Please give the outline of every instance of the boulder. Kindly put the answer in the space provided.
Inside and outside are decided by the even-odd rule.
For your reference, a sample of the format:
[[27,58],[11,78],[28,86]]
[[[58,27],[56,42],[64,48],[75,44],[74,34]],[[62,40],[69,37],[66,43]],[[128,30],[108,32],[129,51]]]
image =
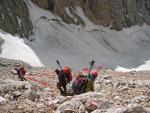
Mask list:
[[27,95],[31,90],[31,84],[29,82],[25,81],[18,81],[7,79],[5,80],[0,80],[0,94],[3,96],[6,94],[10,92],[13,92],[18,95],[19,92],[14,92],[20,90],[24,90]]
[[150,113],[150,111],[147,110],[143,107],[139,105],[135,104],[130,104],[126,107],[119,108],[114,111],[108,112],[111,113]]
[[105,95],[103,93],[95,92],[91,92],[87,93],[79,95],[74,96],[72,99],[63,103],[58,107],[57,112],[61,112],[59,111],[63,112],[69,109],[70,110],[75,111],[75,113],[83,112],[88,111],[86,112],[91,112],[97,109],[99,102],[103,100],[106,100]]
[[145,96],[141,95],[143,96],[136,96],[133,100],[132,98],[131,103],[140,103],[144,102],[145,103],[150,102],[150,97]]
[[89,112],[91,112],[97,109],[98,105],[99,104],[92,99],[91,99],[87,100],[87,102],[85,104],[85,109]]
[[0,97],[0,105],[6,104],[5,103],[7,100],[1,96]]
[[100,102],[99,103],[99,104],[97,108],[98,109],[109,109],[110,105],[110,102],[106,100],[105,102],[105,100]]

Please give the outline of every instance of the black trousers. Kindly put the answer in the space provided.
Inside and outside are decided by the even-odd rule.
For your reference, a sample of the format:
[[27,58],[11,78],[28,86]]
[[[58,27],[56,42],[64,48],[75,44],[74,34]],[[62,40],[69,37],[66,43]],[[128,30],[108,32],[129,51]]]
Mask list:
[[57,83],[57,87],[62,95],[67,94],[67,91],[66,84],[63,84]]

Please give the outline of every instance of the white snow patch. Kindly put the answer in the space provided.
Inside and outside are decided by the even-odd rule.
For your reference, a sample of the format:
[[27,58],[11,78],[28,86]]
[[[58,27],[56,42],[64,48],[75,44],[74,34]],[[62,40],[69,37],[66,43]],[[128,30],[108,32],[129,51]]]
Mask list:
[[115,70],[118,71],[126,72],[135,71],[133,70],[137,71],[141,71],[150,70],[150,60],[146,61],[145,62],[145,63],[135,68],[129,68],[129,69],[121,67],[118,66]]
[[40,60],[37,56],[35,52],[27,45],[24,43],[23,39],[19,39],[18,37],[15,37],[9,34],[5,33],[4,34],[1,30],[0,35],[0,37],[4,40],[4,44],[2,46],[2,54],[1,52],[0,57],[5,58],[11,59],[20,60],[24,61],[32,65],[33,66],[43,66],[43,65],[40,61]]
[[21,27],[21,20],[18,16],[17,19],[17,20],[20,27]]

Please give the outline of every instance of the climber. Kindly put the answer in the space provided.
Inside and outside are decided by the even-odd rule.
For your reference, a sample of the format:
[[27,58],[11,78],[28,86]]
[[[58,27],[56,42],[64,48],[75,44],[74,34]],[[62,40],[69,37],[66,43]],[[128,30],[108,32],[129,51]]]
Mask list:
[[85,92],[94,91],[94,82],[98,75],[98,73],[99,72],[96,71],[92,72],[92,73],[87,75],[87,79],[88,79],[87,83],[85,87]]
[[11,71],[14,75],[14,71],[16,71],[16,75],[17,74],[19,79],[22,81],[24,81],[25,80],[26,82],[26,78],[24,77],[26,73],[26,71],[23,65],[19,64],[20,65],[16,65],[15,68]]
[[67,93],[67,87],[66,86],[68,82],[69,84],[72,79],[72,76],[70,68],[66,66],[67,67],[63,67],[65,68],[61,70],[57,69],[56,68],[55,72],[58,76],[57,88],[60,90],[61,95],[64,95],[64,97]]
[[78,75],[74,81],[73,82],[72,86],[73,94],[79,94],[91,91],[94,91],[94,82],[96,78],[98,75],[99,74],[95,71],[90,74],[86,75],[81,75],[83,74]]
[[75,80],[73,82],[72,86],[73,94],[75,95],[80,94],[85,92],[85,88],[88,80],[87,77],[88,76],[86,76],[81,73],[75,78]]

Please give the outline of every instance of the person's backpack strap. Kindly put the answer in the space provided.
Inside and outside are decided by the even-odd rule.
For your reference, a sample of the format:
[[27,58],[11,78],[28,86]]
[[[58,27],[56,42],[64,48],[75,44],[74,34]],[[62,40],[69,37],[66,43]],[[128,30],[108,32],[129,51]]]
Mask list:
[[84,94],[86,87],[86,86],[88,82],[88,78],[87,77],[83,86],[83,91],[82,91]]
[[70,71],[69,76],[69,81],[72,81],[72,77],[73,79],[72,74]]

